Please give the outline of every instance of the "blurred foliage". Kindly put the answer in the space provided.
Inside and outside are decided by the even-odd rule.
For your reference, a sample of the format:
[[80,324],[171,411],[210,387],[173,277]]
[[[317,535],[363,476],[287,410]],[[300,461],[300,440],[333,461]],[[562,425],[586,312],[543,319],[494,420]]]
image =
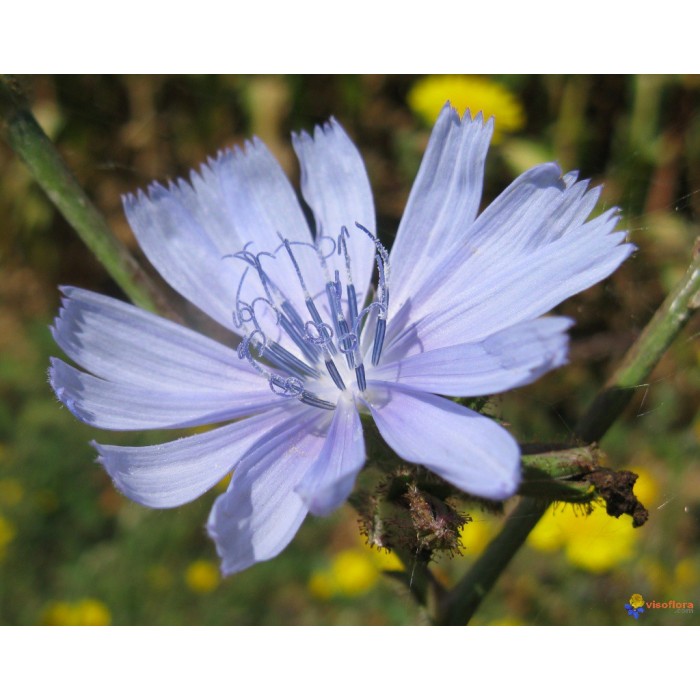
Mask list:
[[[89,439],[144,445],[171,435],[102,433],[79,424],[53,398],[45,378],[49,355],[57,353],[47,329],[58,306],[57,284],[73,284],[119,297],[118,290],[33,183],[20,161],[0,142],[0,533],[0,624],[415,624],[425,620],[404,589],[379,572],[398,563],[359,542],[355,513],[347,506],[329,519],[309,518],[289,548],[276,559],[220,581],[214,549],[202,527],[216,492],[175,511],[152,511],[123,500],[96,464]],[[488,156],[484,201],[488,202],[524,169],[550,158],[605,186],[601,206],[618,205],[639,252],[608,281],[564,303],[559,311],[576,319],[569,366],[532,385],[503,396],[499,411],[521,442],[562,443],[571,440],[571,426],[686,266],[700,228],[700,78],[692,76],[516,76],[485,77],[497,94],[507,94],[525,115],[516,132],[503,134]],[[411,111],[408,97],[421,76],[37,76],[26,79],[35,114],[120,238],[140,256],[121,210],[120,195],[159,179],[180,177],[223,146],[240,143],[254,133],[262,137],[294,179],[299,174],[287,134],[336,115],[363,153],[374,190],[380,237],[390,245],[430,132],[422,116]],[[695,318],[603,443],[611,467],[642,472],[639,487],[652,516],[646,526],[633,531],[627,522],[559,507],[546,517],[486,601],[474,622],[484,624],[693,624],[698,616],[653,609],[635,621],[623,607],[636,592],[647,600],[700,601],[700,323]],[[466,503],[463,511],[471,516],[462,533],[463,556],[437,561],[436,576],[454,582],[497,530],[499,518]],[[438,105],[451,97],[465,107],[477,98],[432,91]]]

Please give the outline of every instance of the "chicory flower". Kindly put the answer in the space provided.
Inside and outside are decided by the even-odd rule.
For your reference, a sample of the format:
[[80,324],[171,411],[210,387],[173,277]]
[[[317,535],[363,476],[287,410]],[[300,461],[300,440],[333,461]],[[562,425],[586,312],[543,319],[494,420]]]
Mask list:
[[447,104],[437,120],[390,254],[377,237],[371,188],[359,153],[336,120],[292,138],[301,166],[301,192],[315,219],[312,232],[294,191],[277,162],[258,138],[209,160],[186,180],[125,197],[125,213],[146,256],[171,287],[241,339],[233,348],[123,302],[77,288],[63,288],[64,304],[53,330],[57,344],[84,372],[53,358],[49,378],[58,398],[81,420],[100,429],[127,430],[222,425],[202,433],[145,448],[95,444],[100,461],[120,491],[138,503],[155,508],[174,507],[195,499],[232,472],[230,488],[216,500],[207,525],[228,575],[276,555],[290,542],[307,514],[327,515],[345,501],[366,458],[360,413],[371,414],[384,440],[402,460],[423,465],[466,493],[501,500],[516,493],[520,476],[520,451],[513,437],[496,422],[446,398],[487,395],[527,384],[566,361],[569,319],[542,316],[562,301],[608,276],[634,249],[615,228],[619,218],[614,209],[587,221],[600,193],[553,163],[536,166],[518,178],[478,216],[484,164],[494,121],[460,116]]

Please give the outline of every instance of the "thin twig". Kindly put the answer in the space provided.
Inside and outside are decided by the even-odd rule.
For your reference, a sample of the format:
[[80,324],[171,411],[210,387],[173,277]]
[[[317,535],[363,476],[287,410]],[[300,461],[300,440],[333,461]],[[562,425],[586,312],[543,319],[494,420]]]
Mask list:
[[36,181],[108,272],[131,300],[142,308],[176,318],[176,314],[161,292],[125,246],[116,238],[103,216],[92,203],[73,175],[53,144],[41,128],[30,111],[17,79],[7,76],[0,76],[0,132],[8,144],[28,167]]

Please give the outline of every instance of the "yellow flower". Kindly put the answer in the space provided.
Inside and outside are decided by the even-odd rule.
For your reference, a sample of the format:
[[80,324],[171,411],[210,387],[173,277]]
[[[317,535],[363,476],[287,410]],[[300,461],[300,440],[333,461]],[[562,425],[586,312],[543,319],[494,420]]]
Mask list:
[[316,598],[326,600],[336,596],[357,597],[365,594],[375,586],[383,571],[403,571],[403,564],[395,553],[370,547],[363,542],[356,547],[343,550],[334,556],[328,568],[313,572],[307,585],[310,594]]
[[218,569],[212,562],[205,560],[197,560],[189,565],[185,573],[185,581],[188,587],[196,593],[205,594],[212,592],[219,585],[220,579],[220,574]]
[[43,613],[41,621],[43,625],[71,625],[75,624],[73,620],[75,618],[72,605],[66,602],[57,602],[49,605]]
[[105,605],[98,600],[90,599],[86,599],[77,603],[78,609],[78,613],[79,625],[98,626],[109,625],[111,621],[111,614]]
[[632,466],[628,469],[639,476],[633,487],[634,493],[642,504],[646,507],[649,508],[657,504],[659,497],[659,486],[658,482],[651,472],[643,467]]
[[554,508],[551,507],[540,520],[529,536],[527,542],[530,546],[539,551],[550,553],[559,550],[564,546],[566,539],[566,532],[562,525],[562,520],[555,520]]
[[87,598],[74,603],[64,602],[56,602],[49,605],[42,615],[42,624],[47,625],[74,626],[102,626],[111,624],[111,615],[107,607],[99,600]]
[[635,593],[631,597],[629,601],[630,605],[635,608],[643,607],[645,602],[641,594]]
[[395,552],[377,548],[375,547],[370,548],[369,545],[365,545],[365,550],[367,555],[380,572],[383,571],[400,571],[404,569],[402,562]]
[[634,553],[637,533],[632,527],[630,517],[624,515],[617,519],[608,516],[603,506],[596,506],[591,514],[587,516],[569,507],[555,510],[551,508],[532,532],[527,543],[537,550],[548,552],[563,548],[568,561],[576,566],[594,573],[604,573],[632,557]]
[[316,571],[311,576],[308,583],[308,589],[310,594],[314,597],[321,600],[328,600],[335,594],[336,590],[332,576],[329,571]]
[[432,125],[447,100],[462,114],[468,107],[473,116],[482,111],[485,119],[493,116],[495,121],[493,142],[497,143],[503,135],[520,130],[523,126],[525,121],[524,111],[521,102],[507,88],[492,80],[482,77],[459,75],[431,75],[419,79],[412,87],[408,95],[408,102],[410,109],[427,124]]
[[484,550],[494,533],[493,523],[484,516],[474,516],[474,520],[466,523],[463,527],[460,533],[460,540],[464,554],[476,557]]
[[351,549],[341,552],[333,558],[330,574],[336,589],[341,595],[352,597],[363,595],[373,587],[379,577],[379,571],[367,554],[359,550]]

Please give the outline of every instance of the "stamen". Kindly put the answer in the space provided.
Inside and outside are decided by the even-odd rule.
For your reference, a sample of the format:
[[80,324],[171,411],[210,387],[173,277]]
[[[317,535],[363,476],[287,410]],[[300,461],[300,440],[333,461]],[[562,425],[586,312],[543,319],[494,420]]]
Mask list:
[[372,363],[375,367],[378,364],[383,346],[386,328],[386,319],[382,318],[378,318],[375,333],[372,355]]
[[336,269],[335,275],[336,277],[335,282],[329,282],[326,288],[333,321],[341,352],[345,354],[348,366],[351,370],[354,366],[351,355],[352,345],[348,349],[347,340],[350,335],[349,328],[342,311],[342,287],[339,280],[339,273]]
[[368,235],[374,244],[376,249],[382,260],[386,273],[386,281],[388,284],[390,267],[389,264],[389,254],[387,250],[375,235],[370,232],[367,228],[355,221],[355,225],[361,230]]
[[350,325],[354,327],[358,314],[357,299],[354,285],[350,283],[347,287]]
[[[379,363],[386,333],[389,299],[389,258],[387,250],[367,228],[356,222],[357,228],[368,236],[374,245],[378,279],[375,300],[359,311],[357,294],[352,277],[352,262],[349,246],[350,234],[347,227],[342,226],[338,240],[319,234],[315,243],[288,240],[278,233],[281,244],[273,253],[253,253],[247,244],[241,252],[232,255],[246,264],[238,286],[233,320],[237,327],[245,326],[248,331],[239,345],[239,357],[244,358],[266,379],[272,391],[280,396],[296,398],[307,405],[328,410],[335,410],[334,403],[305,388],[305,378],[324,381],[320,360],[337,390],[346,391],[346,383],[333,357],[340,351],[345,357],[349,369],[354,370],[357,390],[364,392],[367,387],[366,373],[363,361],[361,335],[367,327],[367,316],[372,314],[369,324],[374,327],[371,360],[374,365]],[[311,320],[306,322],[287,296],[288,290],[281,290],[263,268],[262,256],[279,261],[278,253],[283,249],[290,261],[304,297],[304,304]],[[317,272],[323,274],[328,307],[312,296],[293,248],[296,244],[314,248],[318,262]],[[243,301],[243,291],[249,269],[256,271],[263,293],[249,301]],[[278,340],[272,340],[266,333],[272,324],[287,336],[301,353],[286,348]],[[344,258],[345,280],[341,283],[342,265],[327,263],[336,252]],[[347,308],[343,301],[343,285],[347,293]],[[329,309],[331,317],[324,321]],[[269,308],[260,310],[260,303]]]
[[282,304],[283,313],[280,318],[280,325],[285,331],[310,362],[316,363],[320,356],[319,350],[313,345],[306,342],[304,325],[300,317],[290,302],[285,300]]
[[[264,332],[257,330],[245,337],[238,346],[238,352],[239,358],[248,360],[255,370],[267,379],[271,389],[274,393],[285,396],[295,396],[300,395],[303,390],[303,383],[298,378],[294,377],[285,378],[271,372],[265,367],[258,363],[251,351],[251,345],[253,345],[262,358],[263,357],[266,340]],[[257,339],[257,336],[261,336],[262,340]]]
[[305,390],[300,396],[300,400],[304,403],[312,406],[329,410],[335,410],[336,405],[320,398],[314,394]]
[[385,280],[383,264],[378,255],[377,261],[379,272],[379,289],[381,298],[380,301],[383,306],[378,313],[372,356],[372,363],[375,367],[379,362],[384,341],[386,328],[386,320],[389,297],[389,291]]
[[280,234],[280,236],[282,243],[286,250],[288,254],[296,273],[296,274],[306,298],[309,299],[311,298],[300,270],[299,266],[293,253],[292,254],[291,246],[289,240],[282,238]]
[[386,332],[386,319],[388,311],[389,295],[389,288],[388,284],[390,271],[389,262],[389,256],[388,252],[375,235],[366,228],[357,222],[355,222],[357,227],[368,235],[373,242],[377,251],[376,259],[379,277],[378,288],[378,301],[380,305],[377,317],[372,355],[372,364],[376,366],[380,359]]
[[321,376],[317,370],[309,366],[291,353],[282,346],[273,341],[266,346],[264,356],[269,357],[279,369],[283,369],[287,371],[291,374],[304,374],[318,378]]
[[[329,374],[338,388],[342,391],[346,388],[341,376],[333,360],[329,350],[329,339],[332,335],[332,331],[329,326],[321,321],[319,324],[309,320],[306,325],[306,338],[311,342],[321,347],[324,355],[324,362]],[[319,334],[315,337],[308,329],[312,328]]]
[[[263,332],[256,330],[241,341],[238,350],[239,357],[247,359],[254,368],[267,379],[272,392],[280,396],[297,398],[302,402],[312,406],[329,410],[335,410],[335,404],[322,399],[305,389],[302,381],[297,377],[283,377],[268,370],[257,362],[253,356],[250,348],[251,344],[255,345],[257,350],[261,352],[261,357],[265,346],[265,338]],[[253,338],[258,335],[262,336],[262,341]]]
[[[303,383],[298,378],[294,377],[284,378],[279,375],[272,375],[270,378],[269,383],[271,390],[276,394],[286,396],[301,396],[303,393]],[[277,391],[278,387],[282,391]]]
[[343,392],[346,388],[342,378],[335,364],[332,360],[326,360],[325,365],[327,369],[329,374],[337,387]]
[[[331,277],[326,260],[333,256],[336,250],[336,243],[333,238],[326,236],[321,233],[316,239],[314,245],[312,246],[316,252],[326,281],[330,282]],[[329,241],[331,245],[331,251],[325,255],[322,253],[320,245],[324,241]]]
[[346,227],[342,225],[340,234],[338,238],[338,253],[344,255],[345,261],[347,283],[346,283],[348,298],[348,305],[350,326],[354,326],[358,314],[356,293],[352,278],[350,257],[347,245],[347,240],[350,235]]
[[356,377],[359,389],[363,393],[366,389],[366,379],[365,375],[364,364],[360,363],[355,369]]
[[[315,323],[319,326],[325,326],[310,294],[307,288],[297,261],[291,249],[291,245],[288,239],[282,239],[282,243],[288,254],[293,266],[305,296],[305,303]],[[328,351],[332,354],[336,354],[335,348],[331,340],[332,334],[326,340]],[[325,353],[326,346],[323,348]]]

